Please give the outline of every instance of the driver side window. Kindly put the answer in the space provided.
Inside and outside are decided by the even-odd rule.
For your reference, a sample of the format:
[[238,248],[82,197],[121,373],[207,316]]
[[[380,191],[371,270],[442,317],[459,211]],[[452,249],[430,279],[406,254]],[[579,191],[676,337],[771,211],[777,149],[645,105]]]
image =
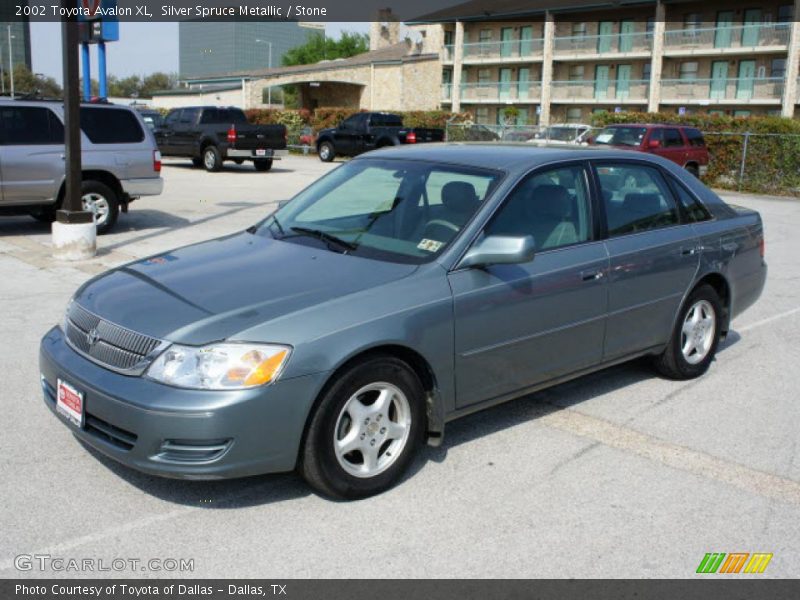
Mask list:
[[591,237],[591,216],[586,171],[582,166],[569,166],[536,173],[528,177],[513,190],[485,230],[485,236],[533,236],[537,251],[548,250],[588,241]]

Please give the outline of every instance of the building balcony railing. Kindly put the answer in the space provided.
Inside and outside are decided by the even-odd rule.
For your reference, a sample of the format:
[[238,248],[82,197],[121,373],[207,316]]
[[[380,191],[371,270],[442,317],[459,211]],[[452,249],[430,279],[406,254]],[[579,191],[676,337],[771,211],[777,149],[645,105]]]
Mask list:
[[463,50],[464,62],[502,61],[504,60],[529,59],[537,56],[541,57],[543,53],[543,39],[521,39],[492,42],[463,43]]
[[747,49],[756,49],[766,47],[782,47],[788,45],[790,30],[790,23],[755,23],[738,26],[720,26],[709,28],[698,28],[671,30],[665,31],[665,53],[688,53],[705,50],[711,50],[723,53],[728,50]]
[[648,32],[632,32],[626,33],[573,36],[557,36],[554,41],[554,53],[556,57],[566,55],[597,55],[623,53],[648,53],[652,47],[652,34]]
[[552,82],[553,101],[568,102],[579,102],[594,101],[603,103],[614,102],[643,102],[647,100],[649,93],[650,80],[562,80]]
[[721,78],[719,79],[665,79],[661,81],[662,89],[661,96],[663,102],[671,102],[694,101],[711,104],[725,102],[731,104],[764,101],[780,101],[784,91],[784,78]]
[[488,82],[466,83],[462,84],[460,89],[461,95],[461,102],[488,103],[537,102],[541,96],[541,82]]

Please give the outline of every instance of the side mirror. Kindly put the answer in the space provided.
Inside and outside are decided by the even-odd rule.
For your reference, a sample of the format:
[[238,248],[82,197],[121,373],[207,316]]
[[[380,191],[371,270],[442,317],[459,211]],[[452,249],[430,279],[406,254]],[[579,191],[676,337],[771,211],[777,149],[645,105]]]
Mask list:
[[535,242],[532,235],[516,237],[504,236],[488,236],[473,246],[467,253],[460,263],[460,267],[478,267],[496,264],[520,264],[529,262],[534,259],[535,249]]
[[657,149],[661,147],[661,142],[658,140],[650,140],[648,143],[648,148],[651,149]]
[[277,208],[280,209],[286,206],[290,201],[289,199],[284,199],[286,200],[282,200],[277,203]]

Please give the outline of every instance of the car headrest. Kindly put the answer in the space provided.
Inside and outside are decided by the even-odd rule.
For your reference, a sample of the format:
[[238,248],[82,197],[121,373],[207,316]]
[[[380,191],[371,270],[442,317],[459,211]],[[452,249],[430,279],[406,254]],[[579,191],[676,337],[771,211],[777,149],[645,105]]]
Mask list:
[[530,201],[530,207],[534,214],[554,218],[562,219],[568,216],[571,212],[572,205],[569,193],[567,189],[561,185],[549,184],[536,186],[531,192]]
[[448,210],[460,213],[466,213],[474,211],[479,201],[474,187],[471,183],[458,181],[453,181],[446,184],[442,187],[441,194],[442,203]]
[[650,193],[627,193],[623,203],[623,208],[629,212],[647,215],[653,215],[663,212],[661,198],[658,194]]

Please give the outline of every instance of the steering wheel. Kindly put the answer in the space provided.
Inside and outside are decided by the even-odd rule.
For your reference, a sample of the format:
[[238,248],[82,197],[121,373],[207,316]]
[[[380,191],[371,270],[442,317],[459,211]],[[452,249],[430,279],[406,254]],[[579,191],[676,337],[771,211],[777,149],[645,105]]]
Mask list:
[[[456,225],[448,221],[441,219],[434,219],[427,223],[424,230],[423,237],[428,238],[430,230],[439,227],[444,228],[450,232],[457,233],[460,231],[460,228]],[[448,234],[447,239],[449,240],[452,236]]]

